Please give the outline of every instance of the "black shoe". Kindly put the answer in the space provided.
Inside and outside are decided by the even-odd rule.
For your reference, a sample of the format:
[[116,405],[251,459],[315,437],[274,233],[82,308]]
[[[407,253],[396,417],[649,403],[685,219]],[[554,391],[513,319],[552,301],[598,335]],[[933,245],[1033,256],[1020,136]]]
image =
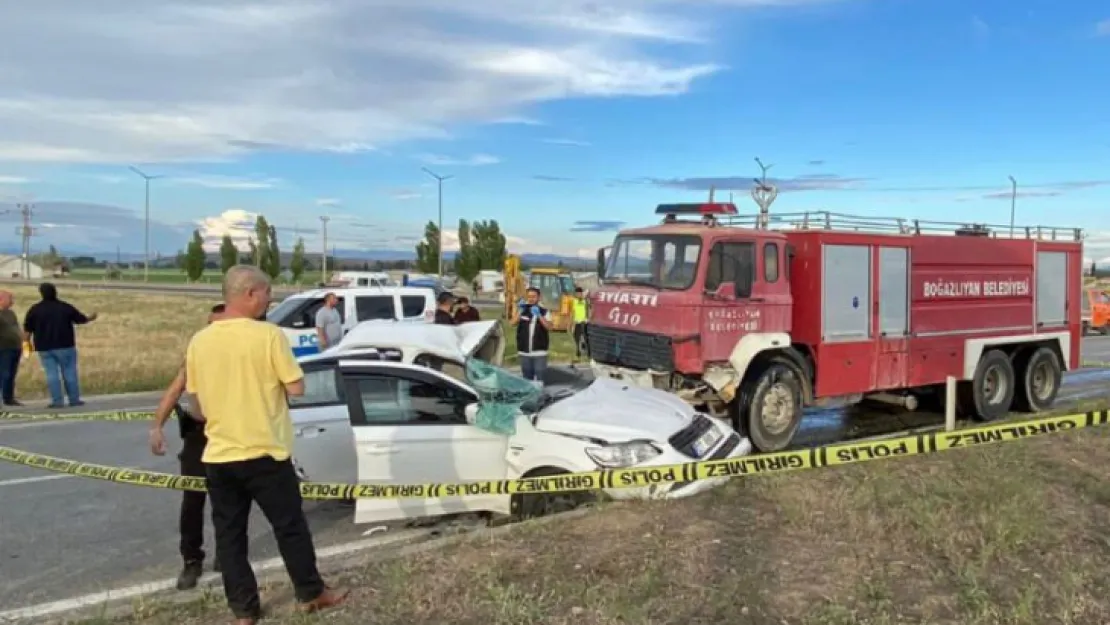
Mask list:
[[80,407],[85,405],[84,401],[79,400],[75,402],[71,402],[69,405],[72,407]]
[[22,406],[24,405],[20,402],[16,400],[12,399],[4,402],[5,406],[18,407]]
[[195,589],[203,572],[203,564],[200,560],[199,561],[186,562],[182,570],[177,579],[176,588],[181,591]]

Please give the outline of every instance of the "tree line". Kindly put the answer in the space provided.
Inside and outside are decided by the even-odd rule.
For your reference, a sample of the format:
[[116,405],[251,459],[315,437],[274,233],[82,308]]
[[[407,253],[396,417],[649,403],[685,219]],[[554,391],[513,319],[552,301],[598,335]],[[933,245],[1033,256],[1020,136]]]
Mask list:
[[[507,254],[506,239],[496,220],[473,221],[473,223],[461,218],[458,224],[458,239],[459,249],[450,265],[445,261],[445,267],[450,266],[459,279],[469,283],[475,279],[481,270],[502,270]],[[438,273],[441,250],[439,241],[440,233],[437,224],[430,220],[425,227],[423,240],[416,245],[416,269],[423,273]]]
[[[258,267],[274,280],[282,273],[281,253],[278,241],[276,228],[268,222],[264,216],[260,215],[255,219],[254,234],[248,240],[249,251],[244,254],[238,248],[229,234],[223,235],[219,251],[221,273],[225,273],[233,266],[239,264],[250,264]],[[195,230],[184,251],[178,254],[178,263],[191,281],[196,281],[203,275],[207,262],[207,254],[204,249],[204,240],[199,230]],[[288,268],[290,281],[295,283],[300,281],[308,266],[303,238],[298,237],[294,245]]]

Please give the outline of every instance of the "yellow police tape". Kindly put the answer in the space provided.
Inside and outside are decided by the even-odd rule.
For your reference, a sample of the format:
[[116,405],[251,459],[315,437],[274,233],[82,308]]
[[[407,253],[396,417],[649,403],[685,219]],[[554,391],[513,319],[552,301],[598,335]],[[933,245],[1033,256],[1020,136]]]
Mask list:
[[85,413],[66,413],[62,412],[46,413],[24,413],[0,412],[0,421],[10,420],[29,421],[105,421],[114,422],[149,421],[154,419],[154,411],[100,411]]
[[[307,499],[324,500],[430,498],[485,494],[552,493],[630,488],[661,484],[686,483],[699,480],[779,473],[936,453],[955,449],[1022,440],[1033,437],[1105,425],[1110,419],[1110,410],[1099,411],[995,424],[949,432],[930,432],[895,438],[844,443],[810,449],[728,459],[693,462],[673,465],[607,470],[529,478],[456,483],[382,484],[301,483],[301,493]],[[0,446],[0,460],[35,468],[124,484],[167,489],[204,491],[205,479],[133,469],[78,462]]]

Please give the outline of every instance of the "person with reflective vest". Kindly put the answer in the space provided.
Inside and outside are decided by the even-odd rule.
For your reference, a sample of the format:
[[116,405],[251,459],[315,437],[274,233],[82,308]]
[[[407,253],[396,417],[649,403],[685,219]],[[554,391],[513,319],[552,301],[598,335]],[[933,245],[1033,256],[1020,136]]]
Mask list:
[[584,291],[581,287],[576,287],[575,292],[575,298],[573,301],[573,334],[575,345],[576,359],[580,359],[584,352],[589,352],[586,348],[586,326],[588,319],[588,302],[585,296]]

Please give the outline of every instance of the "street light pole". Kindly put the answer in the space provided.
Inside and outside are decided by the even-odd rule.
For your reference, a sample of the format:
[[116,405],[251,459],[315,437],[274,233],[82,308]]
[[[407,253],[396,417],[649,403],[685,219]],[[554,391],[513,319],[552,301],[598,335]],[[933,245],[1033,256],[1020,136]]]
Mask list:
[[319,216],[322,224],[322,265],[321,282],[325,284],[328,282],[327,277],[327,224],[330,218],[329,216]]
[[1010,237],[1013,238],[1014,234],[1015,221],[1016,205],[1017,183],[1016,179],[1011,175],[1008,177],[1012,184],[1011,204],[1010,225]]
[[165,177],[164,175],[150,176],[133,166],[129,166],[129,169],[144,179],[145,185],[144,220],[144,281],[149,281],[149,256],[150,220],[150,181]]
[[454,177],[453,175],[443,176],[437,174],[425,167],[422,170],[437,181],[438,197],[438,265],[438,276],[441,286],[443,278],[443,210],[443,182]]

